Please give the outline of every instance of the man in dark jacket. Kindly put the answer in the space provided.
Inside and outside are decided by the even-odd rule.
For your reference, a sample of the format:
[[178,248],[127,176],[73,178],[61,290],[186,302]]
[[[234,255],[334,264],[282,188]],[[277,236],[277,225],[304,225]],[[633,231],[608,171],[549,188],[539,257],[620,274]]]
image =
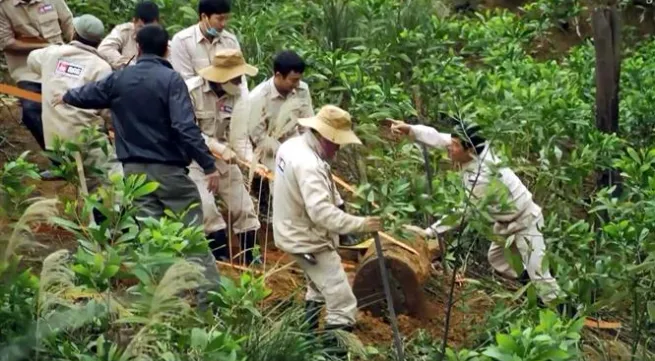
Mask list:
[[[137,200],[140,217],[163,217],[165,208],[180,213],[193,204],[197,205],[186,214],[185,221],[188,225],[202,226],[203,217],[199,192],[195,184],[187,175],[187,168],[193,159],[202,167],[206,175],[209,191],[217,191],[219,175],[215,167],[215,161],[208,148],[195,121],[194,110],[185,82],[165,58],[168,48],[168,33],[158,24],[144,26],[137,34],[139,53],[137,64],[115,72],[103,79],[68,91],[63,97],[58,97],[53,101],[85,109],[110,109],[114,128],[117,157],[122,162],[125,175],[144,174],[151,180],[159,183],[158,190]],[[208,271],[207,275],[210,281],[219,281],[214,258],[211,253],[201,258]]]

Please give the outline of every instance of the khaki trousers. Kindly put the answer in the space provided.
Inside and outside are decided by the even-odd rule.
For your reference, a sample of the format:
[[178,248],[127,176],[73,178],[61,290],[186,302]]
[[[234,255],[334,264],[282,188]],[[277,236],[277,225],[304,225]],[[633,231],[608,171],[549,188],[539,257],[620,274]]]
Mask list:
[[[537,216],[530,215],[526,217],[526,228],[513,234],[515,238],[510,246],[509,251],[520,256],[524,267],[528,274],[531,280],[536,286],[540,297],[544,303],[548,303],[557,298],[560,292],[559,286],[549,270],[544,270],[542,266],[543,260],[545,253],[545,245],[543,236],[539,229],[543,227],[543,216],[540,214]],[[518,279],[518,274],[508,262],[505,256],[505,248],[503,244],[498,244],[493,241],[488,252],[488,260],[493,268],[503,276],[512,279]]]
[[[260,229],[260,224],[254,206],[253,202],[246,188],[242,173],[237,165],[230,165],[226,167],[223,163],[219,169],[220,177],[218,195],[227,205],[229,214],[229,221],[234,232],[237,234]],[[207,187],[206,175],[202,169],[197,163],[193,162],[189,167],[189,176],[195,184],[200,195],[202,206],[204,230],[208,234],[227,228],[227,225],[221,213],[216,204],[215,194],[210,193]],[[221,172],[221,168],[227,170]]]
[[328,250],[313,254],[318,264],[312,265],[299,255],[292,255],[300,267],[304,270],[308,283],[308,288],[305,299],[313,302],[325,303],[327,310],[326,324],[331,325],[350,326],[355,324],[356,320],[357,304],[356,298],[348,281],[347,275],[343,268],[339,254],[334,250]]

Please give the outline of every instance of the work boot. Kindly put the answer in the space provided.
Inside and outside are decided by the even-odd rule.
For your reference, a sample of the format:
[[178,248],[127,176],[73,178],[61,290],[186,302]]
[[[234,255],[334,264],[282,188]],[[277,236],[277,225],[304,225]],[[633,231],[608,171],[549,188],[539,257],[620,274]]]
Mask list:
[[238,234],[242,255],[240,258],[241,260],[245,260],[245,265],[250,266],[255,260],[253,253],[257,241],[256,236],[256,231],[248,231],[243,233]]
[[348,354],[348,348],[339,344],[339,341],[334,331],[338,331],[339,330],[351,333],[354,331],[354,327],[346,325],[325,325],[325,338],[324,345],[327,354],[333,357],[345,360]]
[[305,324],[307,325],[308,331],[313,333],[317,331],[319,324],[319,320],[320,312],[324,304],[319,302],[313,301],[306,301],[305,306]]
[[229,254],[228,237],[226,230],[223,229],[207,235],[209,241],[209,245],[213,255],[216,260],[225,262],[229,262],[230,256]]

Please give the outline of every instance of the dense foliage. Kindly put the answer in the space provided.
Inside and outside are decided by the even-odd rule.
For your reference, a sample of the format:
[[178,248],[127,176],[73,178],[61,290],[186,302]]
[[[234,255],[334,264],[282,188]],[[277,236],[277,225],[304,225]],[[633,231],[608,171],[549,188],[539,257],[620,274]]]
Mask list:
[[[376,123],[385,117],[413,118],[448,131],[443,114],[454,115],[481,125],[494,147],[530,188],[546,216],[545,234],[549,249],[548,262],[571,303],[590,316],[602,313],[625,318],[633,355],[646,359],[639,346],[649,346],[651,320],[655,320],[655,233],[655,205],[652,200],[655,183],[651,85],[654,71],[655,41],[649,38],[625,49],[622,67],[620,134],[599,133],[594,124],[594,48],[588,40],[553,60],[543,56],[542,50],[564,22],[578,27],[589,15],[581,1],[556,2],[545,0],[529,2],[518,13],[495,8],[465,15],[449,12],[448,3],[425,0],[301,0],[252,1],[236,0],[229,28],[238,35],[246,58],[261,69],[251,86],[270,76],[274,52],[287,48],[296,49],[311,65],[304,79],[309,83],[316,106],[334,102],[348,109],[356,120],[356,131],[368,146],[345,151],[337,165],[341,175],[359,185],[359,197],[352,198],[351,209],[384,215],[390,229],[406,223],[425,224],[428,215],[446,214],[465,199],[458,177],[442,162],[443,154],[432,152],[430,162],[439,168],[431,184],[433,194],[426,195],[427,182],[420,148],[408,143],[396,144],[381,136]],[[319,346],[300,332],[300,318],[298,308],[261,310],[255,306],[267,293],[260,280],[244,275],[240,283],[227,283],[212,298],[220,316],[198,314],[177,293],[202,280],[197,269],[180,258],[186,248],[207,247],[200,229],[185,229],[173,220],[152,220],[139,230],[131,219],[131,201],[155,187],[141,179],[118,180],[85,201],[67,203],[65,214],[55,223],[75,233],[80,245],[77,253],[56,252],[45,260],[40,278],[19,268],[18,247],[7,247],[0,262],[0,276],[6,281],[0,289],[0,324],[3,331],[0,344],[16,358],[90,360],[164,359],[169,360],[308,360],[324,358]],[[560,320],[553,312],[536,310],[532,289],[528,286],[524,303],[500,291],[494,293],[500,301],[472,350],[447,351],[448,360],[580,360],[580,320]],[[53,204],[25,201],[32,189],[19,187],[24,177],[37,178],[33,168],[21,158],[4,166],[1,194],[4,213],[17,217],[40,205],[48,215]],[[462,237],[449,243],[447,260],[453,265],[467,261],[484,264],[488,236],[473,218]],[[93,13],[111,26],[130,19],[133,0],[68,0],[74,13]],[[196,1],[160,0],[163,21],[171,33],[197,22]],[[408,355],[417,360],[435,360],[442,342],[421,335],[408,342]],[[624,183],[621,196],[596,186],[595,173],[612,167],[621,170]],[[87,224],[91,205],[101,209],[108,221],[94,227]],[[65,152],[61,174],[74,174]],[[139,280],[129,288],[119,287],[126,279]],[[9,233],[13,236],[29,237],[29,232]],[[13,226],[25,229],[24,218]],[[380,209],[371,208],[369,201],[378,202]],[[461,251],[473,249],[473,258]],[[5,239],[16,246],[18,239]]]

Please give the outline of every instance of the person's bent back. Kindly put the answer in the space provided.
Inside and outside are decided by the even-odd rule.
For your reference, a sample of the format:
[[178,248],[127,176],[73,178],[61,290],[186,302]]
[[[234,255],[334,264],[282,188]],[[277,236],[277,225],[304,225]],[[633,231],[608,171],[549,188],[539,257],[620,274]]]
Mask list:
[[207,174],[215,171],[213,159],[200,134],[200,130],[195,123],[193,108],[186,86],[181,76],[173,70],[169,62],[165,58],[168,48],[168,34],[161,26],[153,24],[142,28],[136,36],[140,49],[140,55],[136,65],[115,72],[105,79],[67,92],[63,99],[65,103],[82,108],[110,108],[114,122],[116,150],[119,160],[124,163],[158,163],[186,167],[194,159],[201,165]]

